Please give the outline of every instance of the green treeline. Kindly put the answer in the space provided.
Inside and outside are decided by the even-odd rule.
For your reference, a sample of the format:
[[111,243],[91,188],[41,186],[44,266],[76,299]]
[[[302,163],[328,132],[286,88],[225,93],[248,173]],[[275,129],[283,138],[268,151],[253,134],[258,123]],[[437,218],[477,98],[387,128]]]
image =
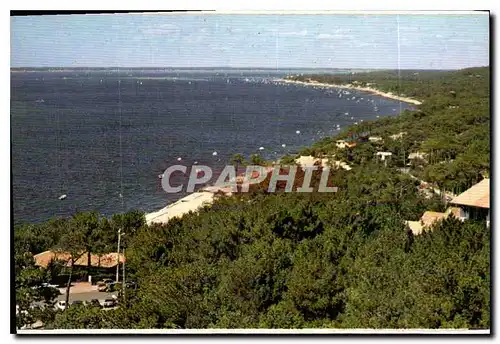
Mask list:
[[[44,287],[34,293],[30,287],[50,280],[50,269],[39,269],[34,266],[32,255],[53,248],[107,252],[116,250],[116,228],[124,228],[127,278],[137,283],[137,289],[128,289],[119,309],[104,311],[97,308],[74,306],[60,313],[45,309],[42,316],[28,309],[29,317],[43,317],[47,328],[380,328],[490,328],[490,232],[483,223],[469,220],[464,222],[451,218],[435,224],[431,230],[415,237],[405,227],[404,220],[417,220],[425,210],[443,211],[447,205],[438,197],[427,197],[419,191],[419,182],[399,170],[406,164],[400,143],[408,144],[404,154],[412,150],[426,150],[432,140],[452,137],[457,146],[440,150],[439,145],[433,146],[435,159],[410,168],[423,176],[434,167],[436,178],[443,178],[440,187],[467,188],[489,169],[489,80],[487,68],[452,72],[425,72],[425,78],[409,79],[401,84],[424,85],[416,91],[435,85],[430,96],[406,93],[425,102],[418,109],[398,117],[367,123],[371,134],[385,137],[382,143],[363,143],[348,152],[336,149],[334,140],[347,136],[347,131],[314,145],[308,152],[318,156],[335,154],[336,158],[350,160],[352,171],[332,170],[330,182],[339,188],[337,193],[266,193],[265,184],[254,188],[251,193],[219,198],[214,204],[163,225],[146,225],[143,214],[134,212],[105,219],[95,214],[76,214],[73,218],[23,226],[15,230],[16,296],[25,309],[31,300],[51,299]],[[452,175],[441,176],[436,168],[442,164],[449,171],[457,163],[462,169],[457,172],[462,184],[456,186]],[[392,151],[395,157],[388,166],[375,160],[372,153],[381,149]],[[389,87],[393,79],[377,79],[374,74],[365,74],[364,78]],[[387,140],[385,136],[406,131],[403,141]],[[448,101],[461,106],[450,111]],[[466,121],[460,126],[451,126],[460,118]],[[468,80],[474,80],[472,90],[466,87]],[[456,91],[456,98],[450,95],[449,90]]]

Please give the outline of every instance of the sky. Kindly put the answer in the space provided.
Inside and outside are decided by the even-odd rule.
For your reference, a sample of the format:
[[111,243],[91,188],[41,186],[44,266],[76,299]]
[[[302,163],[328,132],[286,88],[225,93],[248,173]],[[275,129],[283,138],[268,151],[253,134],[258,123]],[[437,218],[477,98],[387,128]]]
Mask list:
[[487,13],[478,12],[474,14],[364,14],[351,15],[345,14],[297,14],[293,15],[273,14],[148,14],[68,15],[11,17],[11,67],[232,67],[293,68],[432,69],[454,69],[489,65],[489,18]]

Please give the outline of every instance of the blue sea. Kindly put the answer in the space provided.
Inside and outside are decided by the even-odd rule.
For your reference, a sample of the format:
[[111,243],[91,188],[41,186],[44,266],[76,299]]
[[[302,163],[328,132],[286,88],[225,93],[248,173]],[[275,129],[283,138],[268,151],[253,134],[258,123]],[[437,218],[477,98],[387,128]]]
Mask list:
[[[181,163],[190,166],[195,162],[220,169],[238,152],[244,156],[259,152],[265,159],[276,159],[288,153],[293,153],[324,137],[334,135],[347,125],[380,117],[397,115],[400,111],[400,102],[356,91],[339,98],[337,90],[280,84],[276,80],[286,75],[288,71],[249,70],[245,71],[217,70],[173,70],[165,71],[143,70],[79,70],[75,71],[47,71],[11,72],[11,126],[14,224],[39,222],[60,216],[69,216],[78,211],[96,211],[106,216],[133,209],[139,209],[148,212],[157,210],[182,197],[184,193],[168,194],[163,191],[158,177],[168,166]],[[62,194],[68,195],[66,199],[58,200]],[[410,108],[409,104],[402,104],[402,109]]]

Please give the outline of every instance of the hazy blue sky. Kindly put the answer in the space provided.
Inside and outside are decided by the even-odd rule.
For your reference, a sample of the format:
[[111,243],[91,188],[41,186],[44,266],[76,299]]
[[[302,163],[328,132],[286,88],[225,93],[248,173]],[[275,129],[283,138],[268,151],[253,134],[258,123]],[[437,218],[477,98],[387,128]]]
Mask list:
[[398,68],[398,54],[400,68],[418,68],[449,69],[489,65],[489,19],[487,14],[478,13],[473,15],[289,15],[150,15],[91,15],[11,17],[11,67],[28,66],[103,66],[136,67],[144,66],[179,67],[221,66],[228,67],[279,67],[358,68]]

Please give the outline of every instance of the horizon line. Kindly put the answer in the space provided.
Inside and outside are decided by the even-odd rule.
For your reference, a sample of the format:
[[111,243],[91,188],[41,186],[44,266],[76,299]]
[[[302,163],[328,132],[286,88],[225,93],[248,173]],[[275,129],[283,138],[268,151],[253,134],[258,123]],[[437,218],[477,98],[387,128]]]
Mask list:
[[376,67],[372,68],[360,67],[281,67],[277,68],[273,67],[262,67],[252,66],[238,67],[216,66],[198,66],[194,67],[186,66],[179,66],[175,67],[171,66],[134,66],[136,67],[128,66],[84,66],[30,66],[10,67],[10,69],[65,69],[118,69],[250,69],[277,70],[290,69],[288,70],[313,69],[350,70],[358,69],[359,70],[459,70],[473,68],[478,68],[491,67],[488,65],[481,65],[477,66],[470,66],[458,68],[388,68]]

